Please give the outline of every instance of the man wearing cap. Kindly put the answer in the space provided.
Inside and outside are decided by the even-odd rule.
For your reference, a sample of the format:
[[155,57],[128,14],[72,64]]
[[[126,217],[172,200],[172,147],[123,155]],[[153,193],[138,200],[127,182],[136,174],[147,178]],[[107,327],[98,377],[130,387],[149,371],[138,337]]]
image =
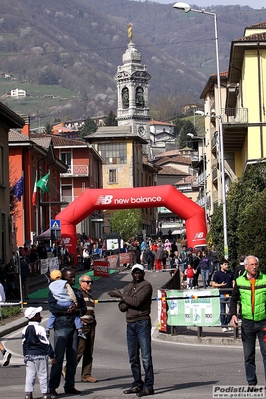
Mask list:
[[50,290],[48,296],[48,305],[50,312],[55,315],[54,332],[54,345],[55,355],[57,363],[52,365],[49,384],[50,390],[51,398],[55,399],[58,395],[56,391],[60,384],[61,375],[63,362],[65,353],[67,362],[66,367],[65,383],[64,387],[65,393],[76,395],[82,393],[75,388],[75,376],[77,363],[76,362],[77,357],[78,341],[77,331],[75,325],[73,315],[82,316],[86,313],[86,305],[81,292],[73,287],[75,283],[75,274],[73,268],[64,268],[62,271],[62,278],[70,284],[76,296],[78,302],[78,306],[74,305],[68,308],[68,310],[63,306],[59,305]]
[[[123,293],[117,289],[107,292],[112,297],[116,297],[120,299],[119,308],[121,312],[126,312],[127,330],[127,341],[129,357],[133,378],[132,386],[124,391],[124,394],[131,394],[136,393],[137,397],[142,397],[154,394],[153,386],[154,384],[154,376],[151,349],[151,322],[150,315],[151,309],[152,287],[150,283],[144,280],[145,275],[143,266],[139,264],[135,264],[132,268],[132,273],[133,281],[125,287]],[[141,352],[142,360],[145,376],[144,382],[141,377],[140,350]]]
[[22,338],[24,361],[26,365],[25,399],[32,399],[32,395],[37,374],[40,384],[40,389],[43,395],[43,399],[50,399],[50,395],[48,392],[48,373],[47,356],[49,356],[52,364],[56,364],[56,361],[52,347],[46,335],[44,327],[40,325],[42,318],[40,312],[43,310],[42,307],[30,307],[25,310],[25,316],[29,321],[27,326],[22,330]]

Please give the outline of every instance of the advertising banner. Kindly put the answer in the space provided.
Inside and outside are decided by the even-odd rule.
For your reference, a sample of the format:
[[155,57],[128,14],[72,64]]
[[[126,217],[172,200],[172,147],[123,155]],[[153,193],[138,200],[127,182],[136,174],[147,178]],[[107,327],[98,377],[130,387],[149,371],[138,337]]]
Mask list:
[[185,291],[173,290],[167,291],[167,302],[168,308],[167,317],[167,324],[171,326],[220,326],[220,297],[218,289],[213,289],[209,290],[194,290],[192,296],[190,291]]
[[[163,332],[167,332],[167,304],[165,300],[159,300],[158,303],[158,330]],[[165,298],[166,296],[166,290],[158,290],[158,298]]]
[[117,267],[117,255],[111,255],[109,256],[108,257],[109,267],[112,269],[116,269]]
[[98,260],[94,260],[93,266],[94,272],[94,276],[101,277],[109,277],[109,262],[107,261]]
[[132,261],[132,253],[130,252],[126,252],[128,253],[121,253],[119,254],[120,258],[120,265],[127,264],[131,263]]

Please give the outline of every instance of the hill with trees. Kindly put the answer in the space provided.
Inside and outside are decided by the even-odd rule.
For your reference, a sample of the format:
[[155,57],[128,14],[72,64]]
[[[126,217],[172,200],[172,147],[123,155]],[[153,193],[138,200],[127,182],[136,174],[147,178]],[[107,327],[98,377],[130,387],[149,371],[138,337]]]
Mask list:
[[[117,104],[116,84],[113,78],[120,64],[128,43],[127,26],[129,22],[133,24],[133,40],[152,77],[149,90],[151,110],[161,108],[160,117],[166,119],[180,111],[180,107],[186,103],[197,101],[209,75],[216,72],[213,18],[201,14],[178,12],[172,8],[172,4],[165,5],[148,1],[144,2],[125,0],[46,0],[42,3],[31,0],[2,0],[0,22],[0,73],[10,75],[10,81],[2,76],[0,87],[0,100],[15,110],[22,111],[37,119],[43,114],[46,123],[51,123],[56,118],[79,118],[108,113],[112,109],[115,113]],[[221,71],[227,69],[231,41],[242,36],[246,26],[266,20],[266,10],[255,10],[250,7],[232,6],[207,8],[217,13],[218,21]],[[12,88],[27,84],[29,97],[18,100],[11,100],[7,93]]]

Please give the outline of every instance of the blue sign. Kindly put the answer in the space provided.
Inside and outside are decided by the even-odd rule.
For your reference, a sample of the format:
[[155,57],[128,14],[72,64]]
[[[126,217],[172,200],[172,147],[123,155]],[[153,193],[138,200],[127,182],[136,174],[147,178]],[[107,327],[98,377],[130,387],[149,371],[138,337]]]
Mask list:
[[57,231],[61,229],[60,220],[52,220],[54,219],[50,220],[50,229],[53,230],[57,230]]

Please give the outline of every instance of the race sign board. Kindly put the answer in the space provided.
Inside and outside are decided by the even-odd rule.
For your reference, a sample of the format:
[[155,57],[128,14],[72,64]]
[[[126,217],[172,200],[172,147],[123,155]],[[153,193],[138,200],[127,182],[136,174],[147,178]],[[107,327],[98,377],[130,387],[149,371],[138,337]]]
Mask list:
[[107,261],[98,260],[94,260],[93,265],[94,272],[94,276],[101,277],[109,277],[109,262]]
[[220,326],[220,297],[218,289],[214,289],[210,290],[206,290],[202,291],[194,290],[191,296],[191,291],[167,290],[167,297],[168,311],[167,324],[171,326]]

